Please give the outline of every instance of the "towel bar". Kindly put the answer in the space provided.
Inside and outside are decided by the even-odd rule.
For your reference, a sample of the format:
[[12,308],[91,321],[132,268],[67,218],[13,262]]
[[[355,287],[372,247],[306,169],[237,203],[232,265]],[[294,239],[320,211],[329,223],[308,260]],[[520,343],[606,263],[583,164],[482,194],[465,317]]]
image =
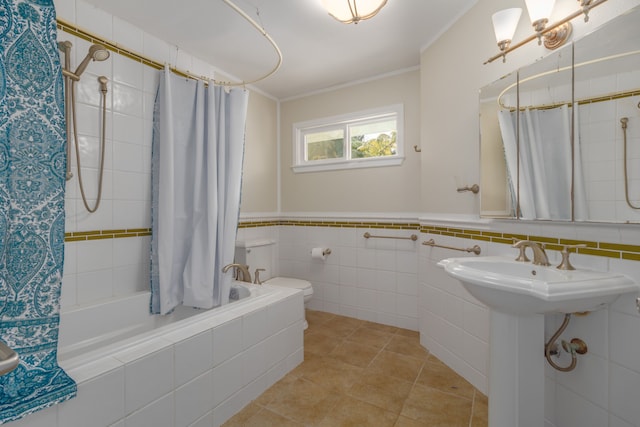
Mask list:
[[363,236],[367,239],[372,238],[381,238],[394,239],[409,240],[416,241],[418,237],[417,236],[416,234],[413,234],[409,237],[384,236],[372,235],[368,232],[365,232]]
[[434,239],[430,239],[427,241],[423,241],[422,244],[427,246],[436,247],[454,250],[458,251],[462,251],[471,253],[472,252],[477,255],[480,255],[481,251],[481,248],[477,245],[472,246],[474,247],[466,248],[459,248],[448,246],[440,245],[435,243]]

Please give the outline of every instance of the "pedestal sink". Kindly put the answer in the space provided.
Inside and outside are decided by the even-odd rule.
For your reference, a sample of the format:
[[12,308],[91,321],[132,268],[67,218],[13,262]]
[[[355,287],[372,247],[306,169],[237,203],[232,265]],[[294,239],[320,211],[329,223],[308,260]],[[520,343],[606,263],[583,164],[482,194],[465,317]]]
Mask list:
[[571,313],[597,310],[614,301],[619,295],[633,292],[637,293],[640,288],[630,279],[623,275],[582,269],[567,271],[520,262],[504,257],[447,258],[439,263],[449,275],[459,280],[472,295],[491,309],[489,388],[489,427],[539,427],[544,425],[544,315],[552,313]]

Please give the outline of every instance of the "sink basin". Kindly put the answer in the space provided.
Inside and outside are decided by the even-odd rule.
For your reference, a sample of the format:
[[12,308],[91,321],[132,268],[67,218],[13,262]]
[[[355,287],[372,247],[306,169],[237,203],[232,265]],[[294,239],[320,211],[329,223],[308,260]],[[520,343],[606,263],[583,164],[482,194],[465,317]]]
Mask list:
[[560,270],[554,267],[545,267],[517,261],[503,257],[469,257],[444,259],[439,263],[449,275],[461,281],[464,287],[476,298],[492,309],[505,313],[520,315],[544,314],[557,312],[570,313],[596,310],[614,301],[621,293],[636,292],[640,289],[632,280],[621,274],[600,272],[584,269],[570,270]]

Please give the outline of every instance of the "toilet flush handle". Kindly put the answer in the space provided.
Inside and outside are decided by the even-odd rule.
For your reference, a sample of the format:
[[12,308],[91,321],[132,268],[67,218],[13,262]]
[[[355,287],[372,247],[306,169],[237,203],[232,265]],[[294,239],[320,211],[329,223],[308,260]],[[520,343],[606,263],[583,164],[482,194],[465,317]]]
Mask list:
[[260,284],[260,286],[263,282],[260,280],[259,276],[259,273],[262,271],[266,271],[265,269],[259,268],[255,270],[254,279],[254,284]]

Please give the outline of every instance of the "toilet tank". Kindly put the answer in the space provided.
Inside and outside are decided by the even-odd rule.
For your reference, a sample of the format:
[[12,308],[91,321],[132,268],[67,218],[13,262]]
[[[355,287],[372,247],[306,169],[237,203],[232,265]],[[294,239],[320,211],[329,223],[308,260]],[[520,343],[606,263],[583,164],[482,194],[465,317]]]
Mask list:
[[260,280],[265,281],[273,277],[276,263],[275,240],[271,239],[255,239],[257,240],[236,241],[235,258],[235,262],[238,263],[248,265],[253,278],[256,268],[264,269],[265,271],[260,272]]

